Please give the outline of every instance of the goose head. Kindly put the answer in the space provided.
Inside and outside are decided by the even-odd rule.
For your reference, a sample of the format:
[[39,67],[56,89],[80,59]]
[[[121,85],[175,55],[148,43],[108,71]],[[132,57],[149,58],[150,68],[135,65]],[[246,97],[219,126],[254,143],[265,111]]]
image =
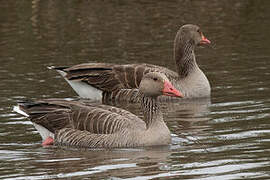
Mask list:
[[161,95],[177,97],[183,97],[182,93],[173,86],[165,75],[160,73],[155,72],[151,72],[144,75],[139,86],[139,91],[143,93],[145,96],[152,97],[156,97]]
[[205,37],[200,29],[200,27],[196,25],[191,24],[187,24],[185,25],[184,25],[179,29],[178,34],[182,40],[187,41],[191,41],[196,45],[210,44],[212,42]]

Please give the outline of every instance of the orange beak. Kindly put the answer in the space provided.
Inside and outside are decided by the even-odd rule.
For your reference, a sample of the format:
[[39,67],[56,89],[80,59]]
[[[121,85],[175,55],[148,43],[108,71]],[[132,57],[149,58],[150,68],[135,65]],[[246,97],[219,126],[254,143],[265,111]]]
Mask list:
[[175,88],[170,82],[166,81],[164,83],[163,95],[168,96],[179,97],[183,98],[184,97],[182,93]]
[[212,42],[206,38],[203,34],[201,34],[202,40],[201,39],[200,44],[210,44]]

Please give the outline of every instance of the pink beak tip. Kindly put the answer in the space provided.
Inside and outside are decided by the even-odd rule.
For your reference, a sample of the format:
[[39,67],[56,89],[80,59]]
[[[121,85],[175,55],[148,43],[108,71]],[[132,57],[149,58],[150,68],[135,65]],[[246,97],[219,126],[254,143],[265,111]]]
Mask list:
[[179,97],[183,98],[184,96],[181,92],[177,90],[178,92],[177,96],[178,94],[178,98]]
[[203,36],[202,39],[202,43],[209,44],[211,43],[211,41],[207,39],[207,38]]
[[178,90],[169,82],[165,81],[164,84],[164,88],[163,92],[166,93],[171,94],[168,96],[180,97],[182,97],[180,98],[184,97],[182,93]]

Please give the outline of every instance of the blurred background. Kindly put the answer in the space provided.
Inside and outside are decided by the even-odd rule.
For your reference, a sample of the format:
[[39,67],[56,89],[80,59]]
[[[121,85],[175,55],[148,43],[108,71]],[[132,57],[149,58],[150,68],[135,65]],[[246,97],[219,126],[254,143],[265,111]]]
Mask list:
[[[270,35],[270,1],[266,0],[211,0],[207,1],[189,0],[156,1],[152,0],[124,1],[125,0],[91,1],[78,0],[64,1],[19,0],[15,1],[3,1],[0,5],[0,146],[0,179],[65,179],[69,178],[84,179],[238,179],[268,179],[270,175],[270,122],[270,70]],[[78,97],[67,84],[54,70],[48,70],[47,66],[73,65],[88,62],[133,63],[148,63],[160,65],[175,70],[175,64],[173,58],[173,43],[176,32],[183,25],[188,23],[197,24],[207,38],[211,41],[211,45],[197,48],[196,53],[197,62],[208,78],[212,87],[211,102],[199,101],[165,104],[164,109],[165,119],[172,133],[173,143],[170,147],[154,148],[107,150],[85,150],[41,147],[41,138],[30,122],[12,111],[12,107],[18,101],[28,99]],[[140,109],[131,105],[123,106],[140,115]]]

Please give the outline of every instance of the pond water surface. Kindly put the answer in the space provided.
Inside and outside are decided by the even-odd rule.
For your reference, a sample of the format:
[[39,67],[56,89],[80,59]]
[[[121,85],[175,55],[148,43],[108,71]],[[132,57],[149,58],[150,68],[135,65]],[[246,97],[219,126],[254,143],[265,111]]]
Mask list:
[[[111,1],[56,1],[6,1],[0,4],[0,154],[0,179],[150,179],[270,179],[270,173],[270,35],[270,1],[264,0],[259,1],[249,0],[230,1],[224,0],[198,1],[194,0],[162,1]],[[180,26],[187,23],[198,24],[208,39],[213,43],[209,46],[196,48],[197,60],[210,81],[212,88],[211,102],[202,100],[164,105],[164,115],[173,137],[173,144],[168,147],[130,149],[98,150],[67,149],[58,147],[46,148],[41,147],[41,138],[30,122],[12,111],[12,107],[18,101],[28,99],[76,97],[75,93],[57,73],[45,67],[52,65],[71,65],[88,62],[133,63],[153,63],[175,69],[172,55],[173,43],[176,32]],[[126,108],[140,114],[140,110],[129,104]]]

